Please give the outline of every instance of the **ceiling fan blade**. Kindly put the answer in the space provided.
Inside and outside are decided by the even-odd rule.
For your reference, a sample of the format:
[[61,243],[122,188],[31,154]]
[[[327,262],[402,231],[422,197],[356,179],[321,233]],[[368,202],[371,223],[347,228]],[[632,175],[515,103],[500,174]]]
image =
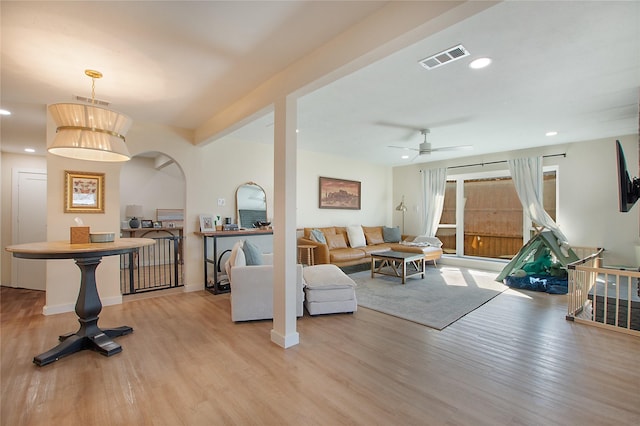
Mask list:
[[431,148],[430,152],[441,151],[451,151],[468,150],[472,150],[474,146],[470,145],[461,145],[459,146],[452,146],[435,148]]
[[410,130],[415,132],[419,132],[426,128],[439,128],[458,125],[466,123],[472,120],[472,117],[468,116],[461,116],[450,119],[426,123],[421,124],[420,126],[407,123],[395,122],[388,121],[384,120],[379,120],[374,122],[373,124],[386,127],[393,128],[405,129]]
[[389,146],[387,147],[401,149],[405,150],[409,150],[418,151],[418,149],[409,147],[397,146]]
[[376,125],[382,126],[393,129],[401,129],[406,131],[406,134],[397,138],[397,140],[402,141],[409,141],[415,138],[416,133],[420,132],[424,128],[403,124],[384,121],[377,121],[373,123]]
[[412,136],[415,135],[415,132],[419,132],[424,128],[422,127],[415,126],[399,123],[390,122],[382,120],[378,121],[374,122],[374,124],[387,127],[394,128],[410,130]]

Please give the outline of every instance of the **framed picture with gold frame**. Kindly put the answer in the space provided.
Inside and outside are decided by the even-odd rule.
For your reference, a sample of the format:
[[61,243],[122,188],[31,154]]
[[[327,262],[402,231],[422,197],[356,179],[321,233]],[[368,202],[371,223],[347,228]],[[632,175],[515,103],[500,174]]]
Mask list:
[[65,171],[64,204],[64,213],[104,213],[105,185],[105,173]]

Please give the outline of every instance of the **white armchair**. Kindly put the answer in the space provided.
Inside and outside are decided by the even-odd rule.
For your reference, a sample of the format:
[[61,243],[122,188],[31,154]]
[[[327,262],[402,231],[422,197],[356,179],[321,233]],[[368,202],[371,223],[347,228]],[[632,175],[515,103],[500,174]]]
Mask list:
[[[250,266],[235,265],[230,267],[229,274],[231,293],[231,314],[233,322],[242,321],[268,319],[273,319],[273,254],[263,254],[263,264]],[[296,287],[296,310],[298,318],[303,315],[304,290],[302,265],[296,265],[297,270]]]

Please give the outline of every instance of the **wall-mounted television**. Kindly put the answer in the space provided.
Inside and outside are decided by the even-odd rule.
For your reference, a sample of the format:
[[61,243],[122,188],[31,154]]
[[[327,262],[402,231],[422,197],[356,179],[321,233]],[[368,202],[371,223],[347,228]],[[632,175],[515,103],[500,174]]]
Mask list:
[[617,139],[616,144],[617,165],[618,175],[619,208],[620,212],[628,212],[640,198],[640,178],[636,177],[630,179],[622,147],[619,141]]

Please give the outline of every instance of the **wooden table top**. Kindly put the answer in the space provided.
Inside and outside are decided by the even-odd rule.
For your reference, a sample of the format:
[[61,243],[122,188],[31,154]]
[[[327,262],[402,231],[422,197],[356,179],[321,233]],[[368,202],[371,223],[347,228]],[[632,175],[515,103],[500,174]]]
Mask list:
[[6,250],[13,253],[15,257],[32,258],[71,258],[101,255],[109,255],[123,253],[137,248],[155,244],[154,239],[142,238],[117,238],[113,242],[103,243],[72,244],[68,241],[53,241],[29,243],[6,246]]
[[370,253],[371,258],[382,258],[408,261],[417,260],[424,257],[424,254],[420,253],[401,252],[391,251],[374,252]]

